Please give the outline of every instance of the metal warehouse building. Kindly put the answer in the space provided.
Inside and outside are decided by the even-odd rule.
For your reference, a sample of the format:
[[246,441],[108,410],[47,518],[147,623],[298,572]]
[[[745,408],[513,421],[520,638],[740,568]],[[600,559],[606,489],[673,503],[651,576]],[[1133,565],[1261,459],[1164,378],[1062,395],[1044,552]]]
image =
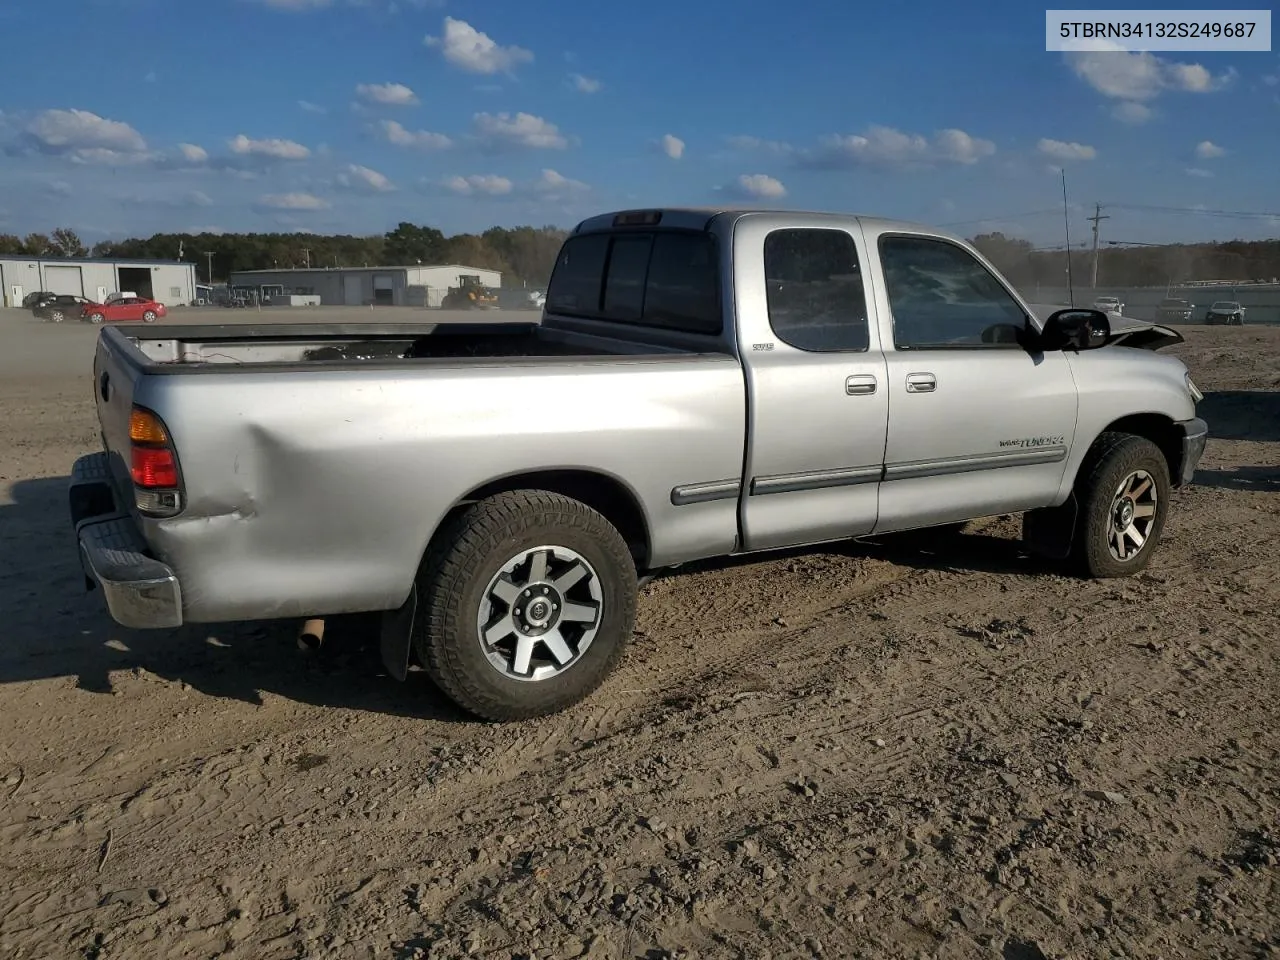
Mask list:
[[5,306],[20,306],[26,294],[45,291],[80,296],[102,303],[110,293],[131,292],[143,297],[150,297],[168,306],[189,304],[195,300],[195,263],[168,261],[81,258],[62,258],[1,255],[0,260],[0,288]]
[[232,288],[251,289],[274,299],[295,296],[318,297],[321,305],[439,307],[450,287],[458,287],[466,277],[484,286],[500,288],[502,275],[499,271],[454,264],[425,266],[393,266],[346,268],[273,269],[232,272],[231,279]]

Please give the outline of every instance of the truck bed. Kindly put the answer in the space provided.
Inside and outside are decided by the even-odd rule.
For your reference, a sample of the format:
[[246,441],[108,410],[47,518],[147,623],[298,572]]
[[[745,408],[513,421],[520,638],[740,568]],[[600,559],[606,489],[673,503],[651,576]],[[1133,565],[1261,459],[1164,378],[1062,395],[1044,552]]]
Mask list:
[[139,349],[152,373],[167,372],[162,368],[178,366],[186,372],[201,367],[216,367],[225,373],[227,365],[248,365],[260,371],[300,364],[319,366],[396,366],[408,361],[450,359],[593,357],[653,355],[688,352],[677,347],[595,336],[578,332],[545,328],[536,323],[356,324],[293,324],[185,326],[181,328],[109,329]]

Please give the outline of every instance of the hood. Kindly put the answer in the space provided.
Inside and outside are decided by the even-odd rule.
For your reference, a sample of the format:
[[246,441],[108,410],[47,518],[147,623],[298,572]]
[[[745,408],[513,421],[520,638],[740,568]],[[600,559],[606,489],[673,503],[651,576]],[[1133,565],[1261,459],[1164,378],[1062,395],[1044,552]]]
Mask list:
[[[1106,345],[1120,345],[1136,348],[1154,350],[1184,342],[1184,337],[1173,328],[1150,321],[1145,321],[1110,313],[1109,317],[1111,333]],[[1054,312],[1061,309],[1067,309],[1069,305],[1041,304],[1028,304],[1038,320],[1042,323]]]

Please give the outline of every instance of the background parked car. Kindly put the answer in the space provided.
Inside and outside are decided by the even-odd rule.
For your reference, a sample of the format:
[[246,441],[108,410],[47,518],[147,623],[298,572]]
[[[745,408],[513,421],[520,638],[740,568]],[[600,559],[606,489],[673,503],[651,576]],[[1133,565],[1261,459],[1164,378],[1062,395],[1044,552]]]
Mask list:
[[1244,325],[1245,310],[1239,302],[1233,301],[1215,301],[1209,308],[1205,317],[1205,324]]
[[51,292],[47,291],[37,291],[24,295],[21,306],[25,309],[32,309],[38,305],[41,301],[51,299],[56,295]]
[[1120,315],[1123,313],[1124,305],[1118,298],[1109,296],[1102,296],[1095,299],[1093,308],[1109,314]]
[[1193,318],[1194,304],[1184,299],[1172,298],[1166,298],[1157,305],[1155,313],[1155,321],[1189,321]]
[[90,323],[99,324],[105,322],[135,321],[152,322],[167,315],[166,307],[155,300],[128,295],[119,297],[109,297],[107,303],[102,304],[90,303],[83,308],[82,318]]
[[33,316],[44,321],[61,322],[66,319],[80,317],[85,307],[93,302],[85,297],[65,294],[55,296],[39,301],[32,309]]

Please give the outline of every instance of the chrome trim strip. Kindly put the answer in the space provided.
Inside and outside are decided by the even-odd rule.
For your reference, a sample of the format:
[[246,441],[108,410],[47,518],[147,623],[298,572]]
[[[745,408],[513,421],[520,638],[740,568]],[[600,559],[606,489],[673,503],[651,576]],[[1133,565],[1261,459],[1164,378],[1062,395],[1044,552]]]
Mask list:
[[752,496],[782,493],[798,492],[878,482],[881,478],[883,467],[871,466],[797,474],[752,478],[750,492]]
[[672,489],[670,496],[671,503],[677,506],[728,499],[737,499],[741,490],[741,481],[737,479],[680,485]]
[[1026,466],[1058,462],[1066,458],[1068,449],[1065,445],[1005,453],[976,455],[964,457],[888,464],[885,473],[885,480],[914,479],[1009,467]]

